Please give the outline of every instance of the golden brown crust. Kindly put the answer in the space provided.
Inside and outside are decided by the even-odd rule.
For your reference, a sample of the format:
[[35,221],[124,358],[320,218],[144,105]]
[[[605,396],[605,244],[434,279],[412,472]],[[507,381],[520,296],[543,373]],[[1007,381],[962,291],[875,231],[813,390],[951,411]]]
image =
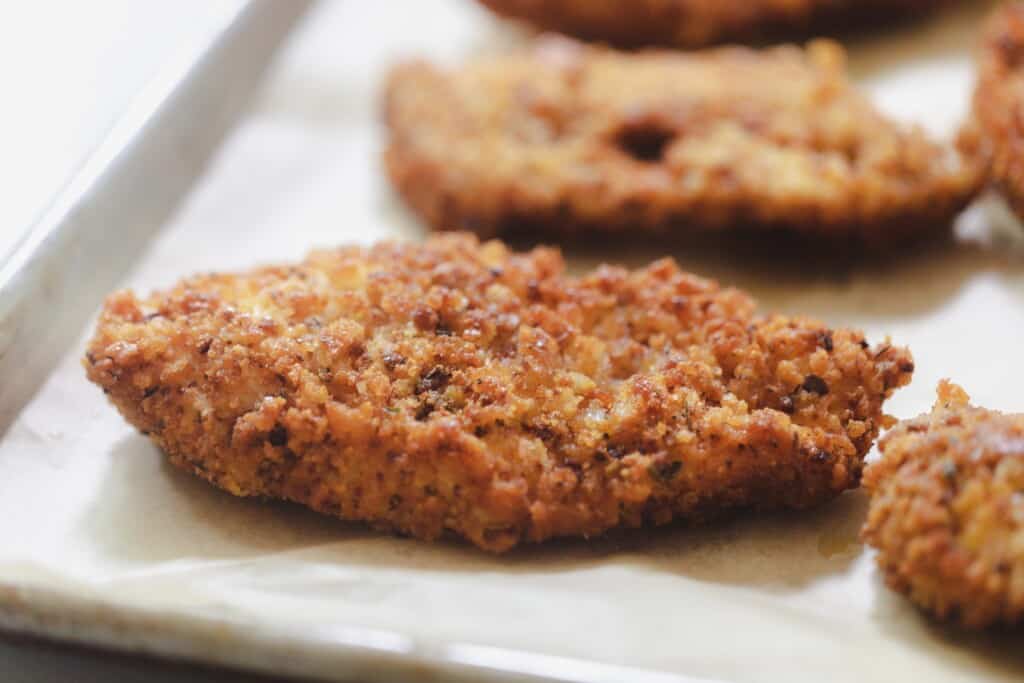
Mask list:
[[971,406],[966,392],[953,384],[942,382],[932,413],[902,422],[881,440],[882,459],[868,466],[864,484],[873,494],[862,538],[878,549],[877,561],[890,587],[909,596],[911,600],[936,616],[976,628],[999,624],[1017,624],[1024,616],[1024,415],[1009,415]]
[[449,529],[490,550],[503,552],[517,543],[568,535],[594,536],[614,527],[696,519],[734,508],[808,508],[858,485],[863,459],[883,422],[882,403],[914,370],[909,352],[887,343],[871,349],[859,332],[829,329],[814,320],[757,315],[748,296],[685,273],[667,259],[637,271],[605,266],[581,278],[568,277],[556,250],[511,253],[499,242],[480,244],[469,235],[447,235],[420,244],[387,244],[314,253],[300,264],[235,275],[197,276],[143,300],[123,291],[109,297],[85,359],[89,378],[101,386],[125,417],[162,447],[174,462],[234,494],[290,499],[324,512],[433,540]]
[[854,26],[879,24],[903,17],[918,16],[943,4],[946,0],[480,0],[481,4],[502,15],[525,20],[542,29],[559,31],[586,40],[596,40],[624,47],[637,47],[657,45],[692,48],[727,42],[748,42],[784,37],[812,37],[834,31],[847,31]]
[[742,229],[794,231],[811,235],[886,243],[902,237],[945,228],[976,192],[983,178],[981,165],[883,116],[845,80],[845,53],[834,43],[818,42],[803,50],[791,46],[761,51],[728,47],[697,54],[654,52],[627,55],[551,38],[520,54],[480,60],[451,71],[416,62],[393,71],[386,89],[386,116],[391,135],[384,159],[392,181],[409,205],[435,229],[471,230],[485,236],[524,231],[559,234],[641,230],[686,233]]
[[974,110],[985,144],[986,151],[991,158],[991,179],[999,191],[1008,199],[1018,215],[1024,217],[1024,2],[1011,2],[1000,7],[989,20],[985,30],[979,62],[979,77],[974,99]]

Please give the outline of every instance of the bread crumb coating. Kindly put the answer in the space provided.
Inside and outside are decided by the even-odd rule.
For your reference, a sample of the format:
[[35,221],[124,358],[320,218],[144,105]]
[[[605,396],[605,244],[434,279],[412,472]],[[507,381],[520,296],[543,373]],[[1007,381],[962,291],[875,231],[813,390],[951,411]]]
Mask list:
[[199,275],[144,299],[124,290],[108,298],[84,362],[88,373],[127,419],[163,449],[173,463],[236,495],[288,499],[325,513],[430,540],[449,530],[492,552],[560,536],[595,536],[610,529],[706,518],[732,509],[806,509],[859,484],[864,457],[884,421],[882,402],[912,377],[910,352],[886,342],[872,348],[858,331],[831,329],[816,320],[757,314],[749,296],[686,273],[667,258],[635,271],[605,265],[582,277],[569,277],[556,249],[514,253],[497,241],[480,243],[470,235],[444,235],[421,244],[389,243],[316,252],[297,265],[261,268],[241,275]]

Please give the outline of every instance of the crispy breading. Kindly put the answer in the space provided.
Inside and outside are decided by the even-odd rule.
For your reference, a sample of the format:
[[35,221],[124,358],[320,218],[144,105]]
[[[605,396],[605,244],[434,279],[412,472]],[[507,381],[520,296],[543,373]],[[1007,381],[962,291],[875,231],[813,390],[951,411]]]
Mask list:
[[864,486],[872,492],[868,518],[861,536],[878,550],[877,561],[889,585],[934,615],[975,628],[1019,623],[1024,615],[1024,415],[1004,414],[970,405],[968,395],[958,386],[943,381],[932,413],[902,422],[880,440],[881,459],[867,467]]
[[985,149],[991,160],[991,181],[1008,200],[1018,215],[1024,217],[1024,103],[1024,2],[1009,2],[997,9],[986,25],[979,61],[979,76],[974,98],[975,118],[985,142]]
[[843,49],[830,41],[761,51],[728,47],[696,54],[657,52],[623,54],[551,37],[522,53],[481,59],[450,71],[419,62],[398,67],[391,75],[386,88],[386,116],[390,137],[384,160],[394,185],[412,209],[436,230],[471,230],[487,237],[524,230],[551,235],[642,230],[665,233],[779,229],[814,235],[886,243],[902,237],[945,228],[978,190],[984,165],[880,114],[846,79]]
[[811,319],[756,315],[751,298],[681,271],[668,259],[634,272],[606,265],[581,278],[567,276],[560,254],[550,248],[515,254],[498,242],[479,243],[470,235],[446,235],[418,244],[388,243],[313,253],[298,265],[262,268],[242,275],[200,275],[142,300],[126,290],[109,297],[84,360],[90,379],[101,386],[128,421],[154,440],[180,466],[236,495],[289,499],[319,511],[432,540],[451,530],[487,550],[504,551],[519,543],[687,518],[696,521],[733,508],[809,508],[859,484],[863,459],[884,421],[882,404],[914,371],[910,353],[887,342],[871,349],[859,332],[831,329]]
[[655,45],[695,48],[717,43],[759,41],[781,37],[809,37],[848,30],[852,27],[875,26],[902,18],[917,17],[944,4],[947,0],[480,0],[481,4],[502,15],[525,20],[543,29],[559,31],[582,39],[603,41],[624,47],[635,47]]

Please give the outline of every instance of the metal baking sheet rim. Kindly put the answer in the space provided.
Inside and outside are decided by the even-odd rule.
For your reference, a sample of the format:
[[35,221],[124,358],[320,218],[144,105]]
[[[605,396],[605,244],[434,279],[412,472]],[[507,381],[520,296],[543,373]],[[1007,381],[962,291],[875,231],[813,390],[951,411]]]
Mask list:
[[516,683],[720,683],[706,679],[563,657],[463,643],[452,643],[430,648],[396,632],[344,627],[314,633],[295,627],[269,628],[239,621],[194,616],[169,618],[157,611],[124,608],[64,591],[0,584],[0,629],[126,652],[192,661],[278,675],[331,680],[388,681],[396,680]]

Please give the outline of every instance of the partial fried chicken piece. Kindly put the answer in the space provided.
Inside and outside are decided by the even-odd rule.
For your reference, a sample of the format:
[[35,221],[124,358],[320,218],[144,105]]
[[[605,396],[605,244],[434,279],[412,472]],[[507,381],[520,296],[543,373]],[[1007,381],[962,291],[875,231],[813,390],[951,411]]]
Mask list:
[[852,27],[886,25],[894,20],[920,16],[944,4],[947,0],[479,0],[483,4],[501,15],[525,20],[543,29],[558,31],[584,39],[603,41],[626,47],[658,45],[691,48],[726,42],[760,41],[780,37],[807,37],[848,30]]
[[725,48],[696,53],[656,52],[624,54],[551,37],[528,50],[501,57],[483,58],[451,70],[416,62],[396,68],[386,86],[386,118],[390,136],[384,159],[392,182],[407,204],[435,230],[470,230],[484,236],[528,232],[550,236],[641,231],[672,234],[775,230],[886,246],[907,237],[943,230],[979,190],[985,165],[968,149],[956,151],[884,116],[847,81],[843,48],[829,42],[764,50]]
[[958,386],[943,381],[932,413],[902,422],[881,440],[882,459],[868,467],[864,484],[872,493],[869,515],[861,536],[878,550],[877,561],[889,585],[938,618],[955,621],[972,628],[1019,623],[1024,615],[1024,415],[1005,414],[972,406],[966,393]]
[[[985,30],[979,65],[979,76],[974,98],[975,122],[984,141],[984,148],[991,159],[991,181],[1019,215],[1024,218],[1024,2],[1008,2],[1000,7],[989,20]],[[967,127],[967,133],[974,133],[973,128]]]
[[579,279],[566,275],[560,253],[549,248],[514,254],[499,242],[478,243],[471,235],[447,235],[419,244],[388,243],[313,253],[297,265],[263,268],[239,275],[203,275],[143,299],[124,291],[109,297],[86,355],[85,369],[125,416],[182,467],[236,495],[289,499],[333,515],[432,540],[450,530],[493,552],[558,536],[595,536],[609,529],[703,518],[731,509],[810,508],[858,485],[864,457],[885,420],[881,403],[912,376],[910,352],[887,343],[871,348],[858,331],[834,330],[810,319],[757,315],[750,297],[681,271],[668,259],[633,272],[606,265]]

